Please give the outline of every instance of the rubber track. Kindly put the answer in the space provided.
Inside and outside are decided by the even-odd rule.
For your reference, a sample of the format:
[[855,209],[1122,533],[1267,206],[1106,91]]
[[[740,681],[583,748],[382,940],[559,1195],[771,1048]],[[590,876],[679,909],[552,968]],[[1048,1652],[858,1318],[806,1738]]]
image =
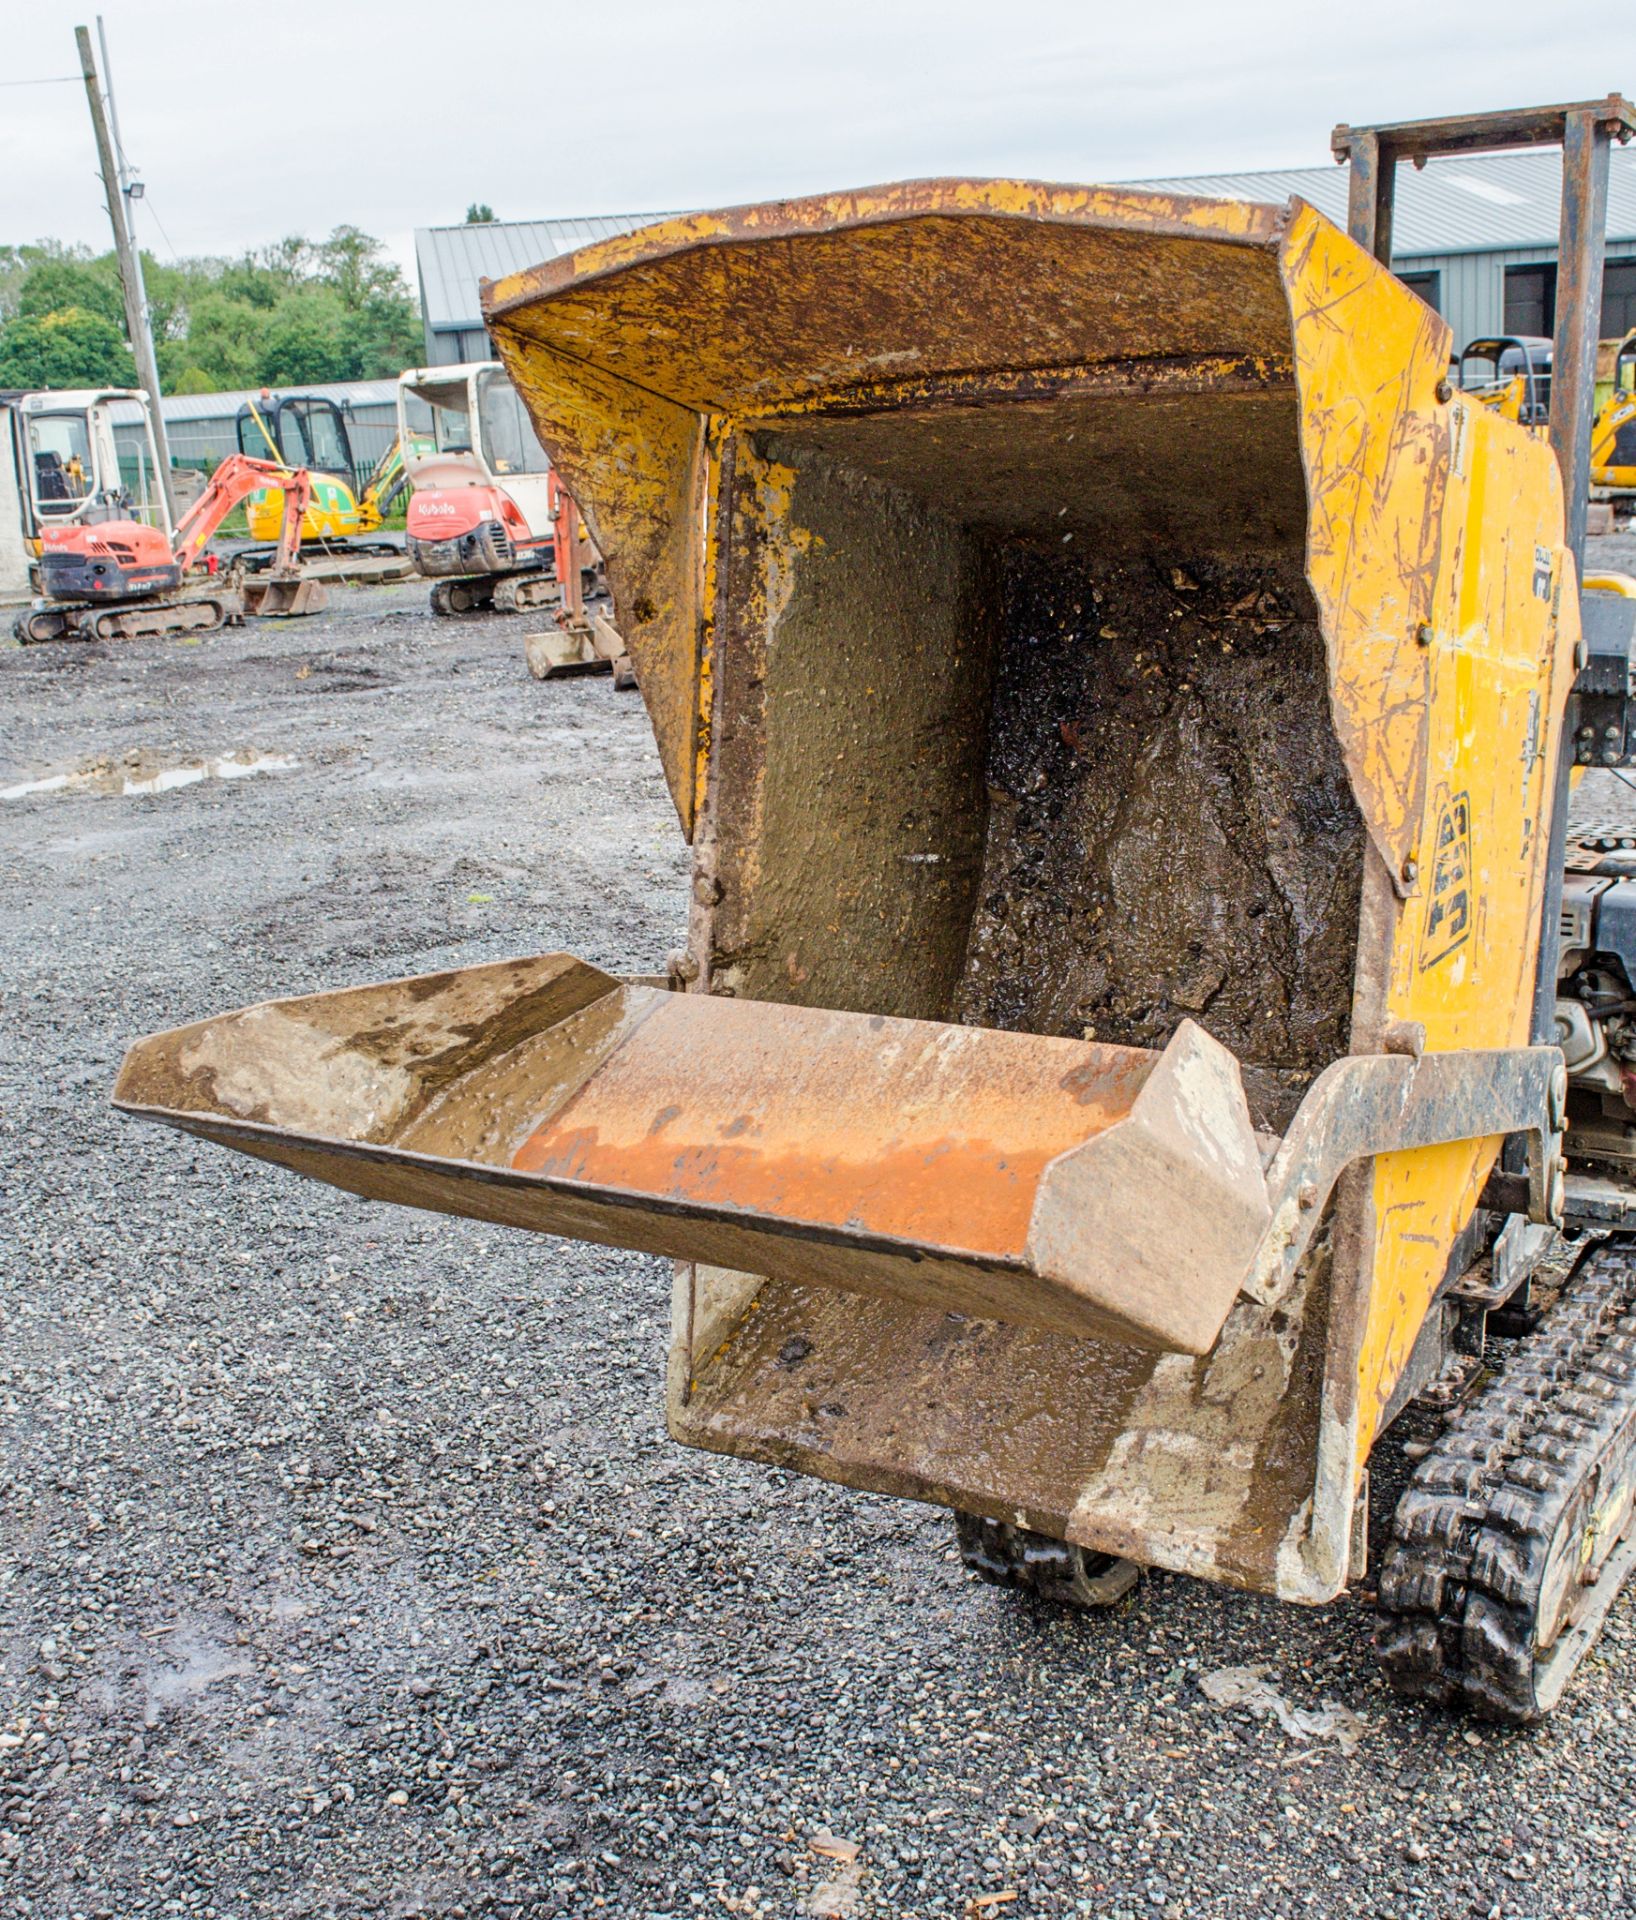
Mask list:
[[501,581],[494,590],[492,604],[495,611],[508,613],[529,610],[555,601],[559,596],[555,577],[540,574],[513,576]]
[[1101,1580],[1123,1563],[1104,1555],[1007,1523],[956,1511],[956,1535],[964,1566],[990,1584],[1033,1593],[1044,1600],[1082,1607],[1088,1604],[1083,1582]]
[[1636,1399],[1636,1243],[1600,1245],[1585,1257],[1540,1329],[1521,1343],[1507,1365],[1453,1420],[1421,1462],[1397,1507],[1379,1581],[1376,1649],[1389,1682],[1402,1693],[1513,1725],[1537,1721],[1546,1710],[1536,1695],[1535,1613],[1552,1539],[1600,1460],[1630,1423]]

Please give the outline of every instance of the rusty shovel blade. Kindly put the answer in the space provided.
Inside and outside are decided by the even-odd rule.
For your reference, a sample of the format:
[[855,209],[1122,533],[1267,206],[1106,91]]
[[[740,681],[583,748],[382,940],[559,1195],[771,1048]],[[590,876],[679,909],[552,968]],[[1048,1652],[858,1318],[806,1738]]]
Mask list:
[[1198,1353],[1213,1345],[1270,1214],[1259,1154],[1235,1059],[1189,1022],[1161,1053],[1029,1034],[661,990],[618,980],[567,955],[554,954],[255,1006],[137,1042],[119,1074],[115,1104],[371,1197],[989,1317]]

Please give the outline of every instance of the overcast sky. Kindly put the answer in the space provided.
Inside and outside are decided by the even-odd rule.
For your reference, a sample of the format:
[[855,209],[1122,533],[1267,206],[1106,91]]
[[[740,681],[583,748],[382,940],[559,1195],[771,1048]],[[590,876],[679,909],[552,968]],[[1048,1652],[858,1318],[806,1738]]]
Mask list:
[[[103,0],[125,150],[149,187],[138,231],[158,256],[240,252],[293,232],[317,236],[346,221],[382,236],[408,266],[414,226],[460,220],[469,201],[487,201],[501,218],[706,207],[928,174],[1012,175],[1087,181],[1325,162],[1331,126],[1588,97],[1636,87],[1636,41],[1607,0],[1494,0],[1455,7],[1446,0],[1305,0],[1080,0],[593,0],[572,7],[544,0],[279,1]],[[18,85],[77,73],[73,27],[96,16],[69,0],[0,0],[0,241],[59,239],[108,245],[85,96],[80,85]]]

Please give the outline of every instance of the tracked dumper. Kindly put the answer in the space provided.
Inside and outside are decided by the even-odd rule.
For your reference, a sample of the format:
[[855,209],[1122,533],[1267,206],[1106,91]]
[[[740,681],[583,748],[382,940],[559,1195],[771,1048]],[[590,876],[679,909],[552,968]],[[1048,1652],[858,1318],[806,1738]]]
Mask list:
[[[694,869],[689,937],[663,988],[555,954],[253,1006],[136,1044],[116,1089],[122,1107],[371,1197],[675,1257],[668,1411],[679,1441],[954,1509],[967,1562],[988,1578],[1087,1605],[1118,1598],[1144,1565],[1318,1605],[1364,1576],[1371,1449],[1410,1399],[1433,1390],[1454,1411],[1403,1500],[1378,1582],[1386,1670],[1403,1689],[1516,1721],[1548,1711],[1627,1570],[1636,1398],[1636,1280],[1626,1171],[1565,1166],[1556,980],[1568,763],[1623,756],[1631,602],[1597,608],[1604,707],[1565,723],[1584,642],[1573,541],[1554,449],[1448,387],[1449,330],[1383,267],[1398,156],[1566,137],[1569,207],[1590,208],[1629,107],[1344,134],[1353,167],[1352,237],[1299,200],[1280,207],[1018,182],[936,181],[670,221],[493,285],[490,330],[603,555]],[[1601,257],[1582,226],[1563,253],[1570,308]]]

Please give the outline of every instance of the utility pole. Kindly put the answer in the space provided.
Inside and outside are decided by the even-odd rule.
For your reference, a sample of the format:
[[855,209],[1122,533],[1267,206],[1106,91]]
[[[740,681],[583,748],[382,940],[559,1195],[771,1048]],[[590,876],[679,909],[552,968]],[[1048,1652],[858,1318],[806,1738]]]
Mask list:
[[125,303],[128,330],[140,381],[150,397],[160,490],[169,527],[174,529],[176,520],[168,444],[162,412],[161,392],[145,295],[140,258],[132,238],[123,162],[118,162],[88,29],[80,25],[75,32],[92,118]]

